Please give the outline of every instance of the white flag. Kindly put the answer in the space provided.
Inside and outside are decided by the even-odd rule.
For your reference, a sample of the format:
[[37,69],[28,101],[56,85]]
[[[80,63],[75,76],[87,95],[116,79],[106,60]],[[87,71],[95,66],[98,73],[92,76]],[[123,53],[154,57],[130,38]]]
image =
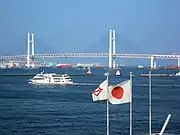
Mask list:
[[100,84],[98,88],[95,88],[97,89],[93,91],[92,96],[93,101],[104,100],[108,99],[107,98],[107,89],[108,85],[107,87],[108,83],[106,79],[105,81]]
[[131,87],[130,80],[126,80],[128,81],[125,81],[117,85],[113,86],[109,86],[109,90],[108,97],[110,103],[113,104],[121,104],[131,102]]

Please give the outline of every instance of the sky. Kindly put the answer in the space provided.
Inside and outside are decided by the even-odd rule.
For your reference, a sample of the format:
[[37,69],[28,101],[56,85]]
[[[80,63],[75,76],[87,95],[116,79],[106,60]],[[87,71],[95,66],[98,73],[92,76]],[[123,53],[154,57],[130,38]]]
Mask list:
[[[171,54],[180,50],[180,13],[180,0],[29,0],[0,0],[0,55],[11,55],[26,54],[27,34],[29,32],[35,32],[35,53],[71,52],[108,52],[109,38],[108,40],[109,29],[111,28],[116,30],[116,52],[123,53],[152,53]],[[125,59],[116,60],[122,63],[128,64],[129,60]],[[138,60],[140,64],[144,62],[149,63],[149,60]],[[96,59],[91,61],[100,62],[100,59]],[[132,63],[137,64],[137,60],[133,60]],[[76,59],[76,63],[81,60]],[[83,61],[90,61],[90,59],[87,59]]]

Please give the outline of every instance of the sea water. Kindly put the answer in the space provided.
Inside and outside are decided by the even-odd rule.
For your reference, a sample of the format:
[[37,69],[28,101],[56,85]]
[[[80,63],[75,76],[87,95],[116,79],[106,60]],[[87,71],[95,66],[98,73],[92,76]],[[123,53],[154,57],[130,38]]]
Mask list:
[[[28,84],[29,79],[33,76],[0,76],[0,135],[106,135],[106,101],[93,102],[91,94],[106,77],[104,74],[108,69],[98,68],[100,69],[90,69],[95,76],[72,76],[72,79],[75,83],[75,85],[69,86],[64,86],[38,85]],[[167,134],[180,134],[180,77],[152,77],[152,132],[159,133],[169,113],[173,114],[165,131]],[[140,77],[140,73],[148,73],[148,70],[131,68],[122,68],[121,71],[122,76],[115,76],[115,71],[110,71],[109,84],[116,84],[129,78],[129,72],[133,72],[134,75],[133,80],[133,134],[147,134],[149,126],[148,118],[148,77]],[[110,115],[110,135],[129,135],[129,103],[125,104],[119,105],[110,105],[109,111]],[[87,71],[74,68],[70,69],[64,69],[51,68],[47,69],[42,69],[46,72],[67,73],[73,75],[85,75]],[[169,73],[175,73],[175,71],[162,70],[156,72]],[[13,73],[19,72],[14,69]]]

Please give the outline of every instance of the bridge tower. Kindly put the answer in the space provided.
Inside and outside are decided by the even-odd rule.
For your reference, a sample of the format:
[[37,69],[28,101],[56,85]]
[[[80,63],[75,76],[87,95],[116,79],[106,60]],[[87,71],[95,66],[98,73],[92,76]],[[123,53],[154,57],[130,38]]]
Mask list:
[[35,59],[34,54],[35,54],[34,49],[35,49],[34,46],[34,33],[31,34],[32,38],[31,42],[32,44],[32,59],[31,57],[32,61],[32,68],[34,68],[34,57]]
[[110,29],[109,34],[109,68],[115,68],[116,67],[115,58],[116,53],[115,42],[115,30]]
[[27,68],[31,67],[30,66],[30,33],[28,31],[28,35],[27,48]]
[[32,61],[32,66],[34,69],[34,33],[31,33],[31,37],[30,39],[30,34],[28,31],[28,35],[27,48],[27,68],[31,67],[30,66],[30,42],[32,46],[31,50],[32,52],[32,59],[31,57]]
[[116,54],[115,41],[115,30],[113,30],[113,35],[112,33],[113,37],[113,44],[112,42],[113,46],[113,57],[112,58],[113,68],[116,68],[115,58],[116,60],[115,56]]

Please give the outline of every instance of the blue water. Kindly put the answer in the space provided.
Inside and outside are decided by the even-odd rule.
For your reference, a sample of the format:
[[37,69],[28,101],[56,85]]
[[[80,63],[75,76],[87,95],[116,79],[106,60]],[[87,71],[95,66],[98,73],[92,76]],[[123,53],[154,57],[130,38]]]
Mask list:
[[[31,76],[0,76],[0,135],[101,135],[106,134],[106,101],[92,102],[91,93],[105,78],[104,73],[107,69],[92,69],[92,72],[97,76],[71,76],[76,85],[70,86],[47,86],[27,84]],[[173,114],[166,129],[166,133],[175,134],[180,134],[180,78],[176,77],[152,77],[152,132],[160,132],[163,124],[168,114]],[[123,68],[121,71],[123,76],[117,77],[113,76],[115,71],[111,71],[110,82],[113,85],[129,78],[129,72],[132,71],[135,76],[133,79],[133,134],[144,134],[148,133],[148,77],[140,77],[140,72],[147,73],[147,70],[128,68]],[[124,104],[122,105],[110,105],[110,135],[129,135],[129,104]],[[47,72],[65,73],[74,74],[85,74],[87,70],[78,70],[74,68],[72,69],[43,69]],[[13,73],[26,73],[17,69],[11,69]],[[175,71],[156,71],[159,72],[166,72],[175,73]]]

